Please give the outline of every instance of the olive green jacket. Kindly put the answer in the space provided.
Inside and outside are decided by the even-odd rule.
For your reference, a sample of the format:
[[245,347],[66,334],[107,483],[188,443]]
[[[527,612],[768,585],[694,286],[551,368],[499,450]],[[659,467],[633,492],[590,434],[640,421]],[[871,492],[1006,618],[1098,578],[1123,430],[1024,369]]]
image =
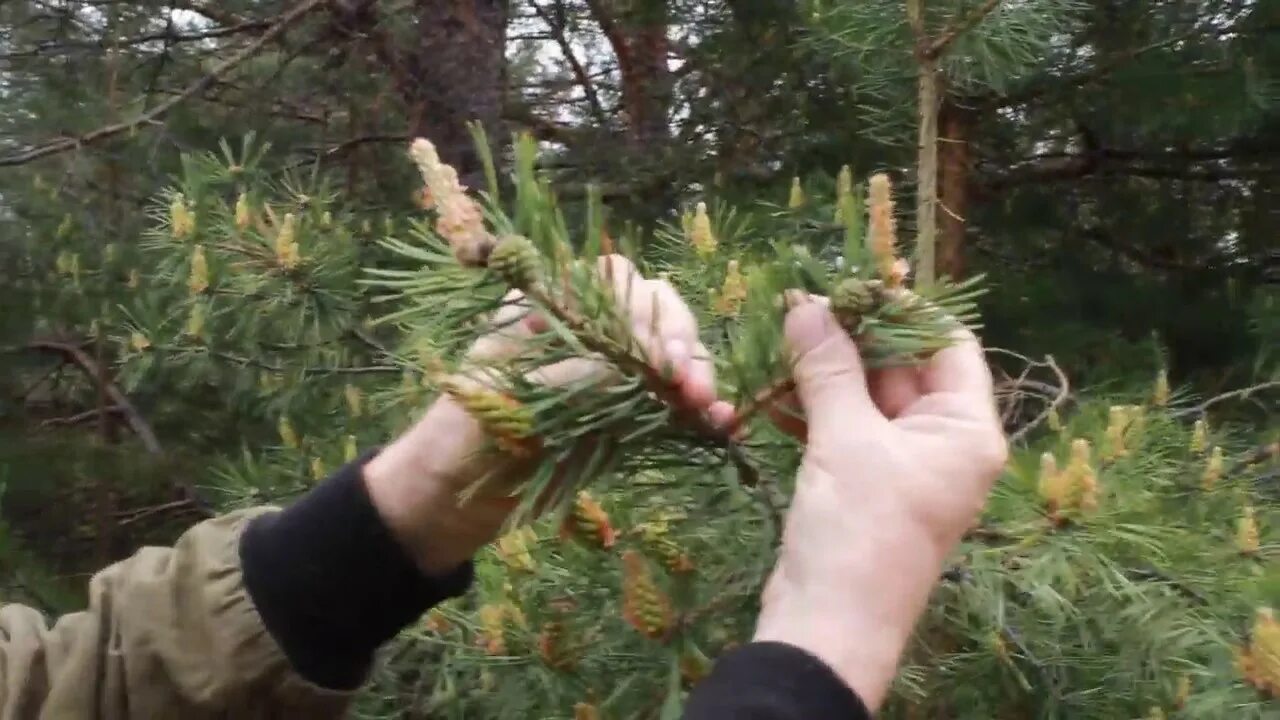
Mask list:
[[89,609],[62,617],[51,626],[38,611],[21,605],[0,606],[0,720],[111,720],[169,718],[200,720],[207,718],[305,718],[319,720],[344,716],[352,694],[321,689],[297,675],[275,641],[269,635],[243,584],[238,547],[240,534],[249,519],[270,509],[254,509],[211,519],[189,529],[172,548],[146,548],[96,574],[90,582]]

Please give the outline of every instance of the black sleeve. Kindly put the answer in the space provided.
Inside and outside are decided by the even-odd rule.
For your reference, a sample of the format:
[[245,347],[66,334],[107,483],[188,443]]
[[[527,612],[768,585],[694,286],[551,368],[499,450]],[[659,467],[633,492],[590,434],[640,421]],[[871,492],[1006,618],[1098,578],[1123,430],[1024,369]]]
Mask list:
[[802,650],[785,643],[751,643],[724,654],[717,662],[711,674],[693,690],[686,706],[684,720],[870,720],[871,715],[856,694],[823,662]]
[[375,650],[437,603],[465,592],[472,582],[473,567],[469,562],[444,577],[425,577],[383,523],[368,495],[361,471],[370,456],[342,468],[283,511],[255,518],[244,531],[239,548],[245,586],[268,630],[301,676],[321,687],[337,690],[355,689],[365,681]]

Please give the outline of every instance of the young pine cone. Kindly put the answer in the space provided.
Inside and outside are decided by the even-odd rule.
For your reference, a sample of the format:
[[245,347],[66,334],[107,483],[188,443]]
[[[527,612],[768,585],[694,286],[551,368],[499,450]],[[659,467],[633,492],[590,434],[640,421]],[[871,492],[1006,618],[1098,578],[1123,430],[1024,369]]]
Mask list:
[[623,555],[624,570],[623,589],[624,600],[623,617],[641,633],[652,639],[659,639],[666,635],[673,621],[673,615],[670,601],[655,582],[642,555],[634,551],[629,551]]
[[606,550],[612,547],[616,541],[616,532],[605,509],[585,490],[579,492],[561,528],[561,538],[576,538],[587,544],[597,548]]
[[840,283],[833,293],[831,300],[832,311],[846,331],[855,334],[859,331],[863,318],[877,308],[882,303],[883,283],[873,280],[869,281],[856,278],[848,278]]
[[542,267],[541,258],[537,249],[531,241],[525,237],[513,235],[505,238],[494,248],[488,259],[488,268],[501,278],[511,287],[517,289],[526,289],[536,283],[541,273]]

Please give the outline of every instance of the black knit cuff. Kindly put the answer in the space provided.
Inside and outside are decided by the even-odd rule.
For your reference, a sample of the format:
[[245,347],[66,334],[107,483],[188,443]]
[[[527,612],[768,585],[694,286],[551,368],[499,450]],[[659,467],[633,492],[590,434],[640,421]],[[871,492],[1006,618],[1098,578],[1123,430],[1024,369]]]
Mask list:
[[425,577],[387,528],[370,501],[361,470],[372,454],[345,466],[285,510],[256,518],[245,530],[239,547],[245,585],[266,627],[300,675],[316,685],[333,690],[353,690],[364,682],[377,649],[434,605],[465,593],[473,579],[473,565],[468,562],[445,577]]
[[694,689],[686,706],[684,720],[812,720],[817,719],[870,720],[871,715],[857,695],[822,661],[802,650],[784,643],[762,642],[748,644],[723,655],[717,661],[712,673]]

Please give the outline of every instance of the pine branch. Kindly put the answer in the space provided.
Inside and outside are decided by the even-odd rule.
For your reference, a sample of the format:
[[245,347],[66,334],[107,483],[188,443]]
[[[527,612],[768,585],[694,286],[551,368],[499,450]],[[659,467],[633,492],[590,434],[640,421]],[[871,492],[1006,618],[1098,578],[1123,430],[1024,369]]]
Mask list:
[[102,127],[80,136],[53,141],[17,154],[0,158],[0,166],[13,166],[25,164],[44,157],[82,148],[128,132],[138,127],[158,121],[174,108],[186,100],[203,92],[211,86],[220,78],[259,53],[270,43],[311,12],[325,4],[326,0],[305,0],[280,16],[274,25],[252,43],[220,63],[207,74],[181,92],[155,107],[128,120]]
[[982,5],[974,9],[957,22],[947,28],[924,49],[924,54],[929,57],[935,59],[939,58],[957,38],[977,25],[999,5],[1002,0],[986,0]]
[[[106,381],[101,388],[119,409],[147,451],[155,455],[162,455],[162,449],[157,437],[150,426],[126,395],[113,383]],[[79,347],[69,343],[51,340],[33,340],[26,346],[33,350],[60,355],[76,365],[98,384],[104,378],[97,362]]]
[[1172,417],[1179,419],[1194,416],[1203,416],[1212,407],[1223,402],[1235,399],[1247,399],[1252,395],[1258,392],[1280,389],[1280,381],[1269,381],[1221,394],[1193,407],[1172,413]]

